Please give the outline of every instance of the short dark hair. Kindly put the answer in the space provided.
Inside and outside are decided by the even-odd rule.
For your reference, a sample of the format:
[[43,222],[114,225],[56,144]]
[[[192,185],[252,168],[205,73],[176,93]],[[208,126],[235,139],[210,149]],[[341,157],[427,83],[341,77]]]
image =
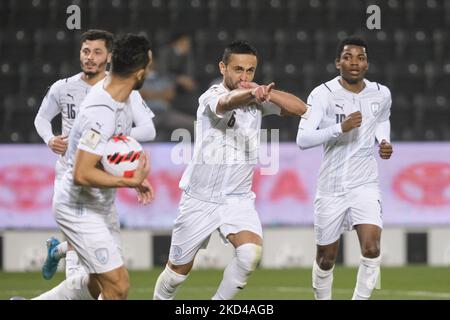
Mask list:
[[226,65],[228,64],[230,56],[233,54],[249,54],[254,55],[258,57],[257,51],[251,44],[246,41],[240,40],[230,43],[225,49],[222,58],[222,62]]
[[362,37],[358,36],[350,36],[345,38],[339,43],[339,44],[337,48],[336,55],[336,59],[339,60],[341,56],[341,54],[343,50],[346,45],[354,45],[364,47],[368,59],[369,56],[367,43]]
[[108,31],[104,30],[94,29],[90,29],[82,34],[80,40],[80,45],[82,45],[85,41],[89,40],[93,41],[94,40],[104,40],[108,52],[111,52],[113,48],[113,41],[114,37],[112,33]]
[[138,70],[146,67],[149,61],[148,51],[151,49],[149,40],[144,36],[129,33],[129,34],[118,36],[115,40],[112,55],[111,72],[119,76],[126,77]]

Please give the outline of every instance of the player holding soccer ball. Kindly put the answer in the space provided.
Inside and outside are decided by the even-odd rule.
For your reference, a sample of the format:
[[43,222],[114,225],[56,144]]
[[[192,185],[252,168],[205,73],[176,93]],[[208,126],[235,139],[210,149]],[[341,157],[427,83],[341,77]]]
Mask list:
[[393,151],[390,141],[390,120],[391,95],[388,88],[375,82],[367,81],[364,77],[369,65],[368,60],[369,56],[367,46],[364,40],[357,37],[351,37],[344,40],[339,44],[335,63],[340,72],[339,76],[315,88],[308,97],[311,112],[307,119],[301,120],[297,137],[297,143],[302,150],[323,144],[324,156],[319,175],[316,198],[314,202],[314,220],[317,250],[316,257],[313,266],[312,279],[315,299],[332,299],[333,270],[339,247],[339,238],[345,230],[356,229],[361,249],[361,257],[353,299],[361,300],[369,298],[374,288],[379,275],[380,257],[380,241],[382,226],[381,196],[378,184],[378,169],[373,150],[376,138],[379,143],[379,154],[382,159],[389,159]]
[[127,299],[129,285],[128,272],[124,266],[121,251],[119,222],[114,205],[116,187],[128,187],[137,189],[139,201],[144,204],[149,203],[153,198],[153,191],[146,178],[150,169],[149,159],[144,152],[139,159],[139,165],[131,178],[113,176],[98,167],[108,141],[119,134],[127,135],[131,134],[133,118],[130,96],[133,90],[138,90],[145,80],[152,57],[149,42],[145,37],[129,34],[116,39],[112,55],[111,71],[106,78],[94,85],[80,107],[80,111],[70,132],[67,154],[68,166],[62,177],[60,187],[56,190],[53,203],[56,220],[64,235],[73,246],[90,274],[77,274],[64,281],[58,286],[36,298],[41,300],[80,299]]
[[[93,85],[105,78],[106,74],[106,65],[110,62],[113,43],[113,36],[110,32],[102,30],[89,30],[81,35],[80,62],[82,72],[68,78],[59,80],[52,85],[43,100],[35,120],[35,128],[44,141],[54,153],[61,155],[56,164],[55,190],[57,189],[62,176],[67,166],[67,138],[79,111],[79,107]],[[58,239],[52,237],[47,240],[48,254],[41,273],[46,280],[52,278],[57,269],[58,261],[65,256],[66,278],[77,272],[85,272],[74,249],[66,241],[59,243]],[[133,122],[135,126],[131,131],[130,136],[142,142],[154,140],[156,133],[152,118],[154,114],[146,105],[137,91],[133,91],[130,97],[132,100]],[[62,117],[62,134],[54,137],[51,121],[59,112]]]

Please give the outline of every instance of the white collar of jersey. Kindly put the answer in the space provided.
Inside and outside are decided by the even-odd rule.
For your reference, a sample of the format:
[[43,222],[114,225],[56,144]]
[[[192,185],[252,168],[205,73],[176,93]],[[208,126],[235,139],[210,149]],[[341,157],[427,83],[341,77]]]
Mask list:
[[355,93],[348,90],[344,87],[341,84],[339,80],[341,79],[341,76],[336,76],[335,78],[327,82],[326,84],[329,88],[332,91],[341,89],[345,92],[349,94],[355,95],[359,95],[365,93],[366,90],[370,87],[371,83],[371,82],[366,79],[363,79],[365,86],[362,91],[358,92],[360,93]]
[[105,78],[101,80],[94,86],[100,86],[101,91],[108,97],[115,106],[116,104],[117,109],[123,109],[128,102],[129,102],[132,91],[130,94],[130,95],[125,102],[122,102],[116,101],[104,87],[104,83],[106,78]]

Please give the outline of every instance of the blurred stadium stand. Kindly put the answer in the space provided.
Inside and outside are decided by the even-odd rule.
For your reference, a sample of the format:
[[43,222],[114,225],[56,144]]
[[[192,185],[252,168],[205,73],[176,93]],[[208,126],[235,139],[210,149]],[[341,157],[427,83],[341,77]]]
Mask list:
[[[315,86],[334,77],[337,73],[334,67],[335,48],[340,39],[349,34],[362,34],[368,41],[371,66],[367,78],[384,84],[391,89],[393,97],[392,118],[393,140],[450,140],[450,114],[449,109],[450,89],[450,1],[439,0],[237,0],[0,0],[0,142],[39,142],[32,122],[48,86],[58,79],[78,72],[79,34],[89,28],[103,28],[115,32],[145,32],[153,43],[155,54],[166,41],[171,27],[181,27],[192,35],[197,65],[197,79],[203,91],[219,75],[217,65],[224,46],[233,39],[247,39],[259,49],[261,57],[256,80],[266,82],[274,80],[279,88],[291,91],[304,99]],[[284,140],[295,141],[298,120],[268,118],[264,123],[264,127],[282,127],[280,137]],[[365,26],[367,5],[376,4],[381,8],[381,30],[368,30]],[[65,25],[67,17],[66,8],[72,4],[80,5],[82,30],[68,30]]]

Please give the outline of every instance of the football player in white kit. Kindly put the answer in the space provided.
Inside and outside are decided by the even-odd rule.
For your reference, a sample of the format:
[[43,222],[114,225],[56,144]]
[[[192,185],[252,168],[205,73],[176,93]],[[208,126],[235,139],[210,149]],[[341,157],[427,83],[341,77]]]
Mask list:
[[213,299],[232,299],[239,290],[244,288],[248,277],[260,260],[262,248],[262,230],[260,221],[254,206],[255,194],[251,191],[254,166],[257,156],[261,123],[262,117],[269,114],[291,114],[299,116],[306,112],[307,106],[298,98],[292,94],[272,89],[275,84],[261,85],[252,82],[257,66],[257,51],[245,41],[238,41],[230,44],[225,50],[219,66],[223,79],[222,83],[210,87],[199,99],[197,114],[194,154],[180,181],[180,187],[183,191],[179,207],[179,214],[174,225],[168,262],[164,270],[157,279],[153,299],[173,299],[177,288],[187,277],[191,269],[198,250],[205,246],[214,230],[218,230],[225,242],[230,242],[235,248],[235,256],[225,269],[223,279]]
[[116,187],[136,188],[139,202],[145,204],[153,200],[153,191],[146,178],[150,170],[148,157],[143,153],[133,177],[116,177],[105,172],[99,165],[106,143],[112,136],[120,134],[131,135],[133,118],[132,103],[132,92],[142,86],[152,59],[149,42],[145,37],[129,34],[116,39],[112,54],[111,71],[105,78],[94,85],[83,101],[70,133],[67,152],[67,166],[53,199],[53,207],[57,223],[66,238],[73,246],[90,274],[76,274],[64,281],[58,286],[36,298],[41,300],[80,299],[126,299],[129,286],[128,274],[122,258],[120,239],[120,229],[114,204]]
[[360,244],[361,257],[353,299],[369,299],[379,275],[380,257],[380,241],[382,226],[382,213],[381,198],[378,182],[378,171],[373,149],[376,138],[378,142],[379,154],[382,159],[389,159],[393,151],[390,141],[390,120],[391,95],[388,88],[375,82],[368,81],[364,77],[369,65],[367,45],[363,39],[356,37],[350,37],[339,43],[335,64],[341,75],[316,87],[308,97],[309,113],[308,118],[300,121],[297,139],[297,143],[302,150],[321,145],[324,147],[324,155],[319,175],[316,197],[314,203],[314,222],[317,250],[312,273],[312,283],[316,299],[331,299],[332,295],[333,270],[338,251],[340,235],[346,230],[356,229]]
[[[61,155],[56,164],[55,190],[57,188],[62,175],[67,167],[67,157],[65,153],[67,148],[67,138],[79,111],[79,107],[93,85],[106,77],[106,65],[110,62],[113,43],[113,34],[107,31],[93,29],[82,33],[80,40],[80,64],[82,72],[68,78],[59,80],[52,85],[43,100],[35,120],[35,128],[44,141],[54,153]],[[84,271],[73,248],[65,241],[60,243],[56,238],[52,237],[47,240],[48,252],[47,258],[42,269],[42,274],[45,279],[52,278],[57,268],[60,257],[65,257],[66,263],[66,278],[75,272]],[[154,114],[147,106],[137,91],[133,91],[131,96],[133,101],[132,106],[134,127],[131,131],[131,136],[141,142],[154,140],[156,133],[153,121]],[[54,137],[51,121],[57,114],[61,114],[62,122],[62,134]]]

